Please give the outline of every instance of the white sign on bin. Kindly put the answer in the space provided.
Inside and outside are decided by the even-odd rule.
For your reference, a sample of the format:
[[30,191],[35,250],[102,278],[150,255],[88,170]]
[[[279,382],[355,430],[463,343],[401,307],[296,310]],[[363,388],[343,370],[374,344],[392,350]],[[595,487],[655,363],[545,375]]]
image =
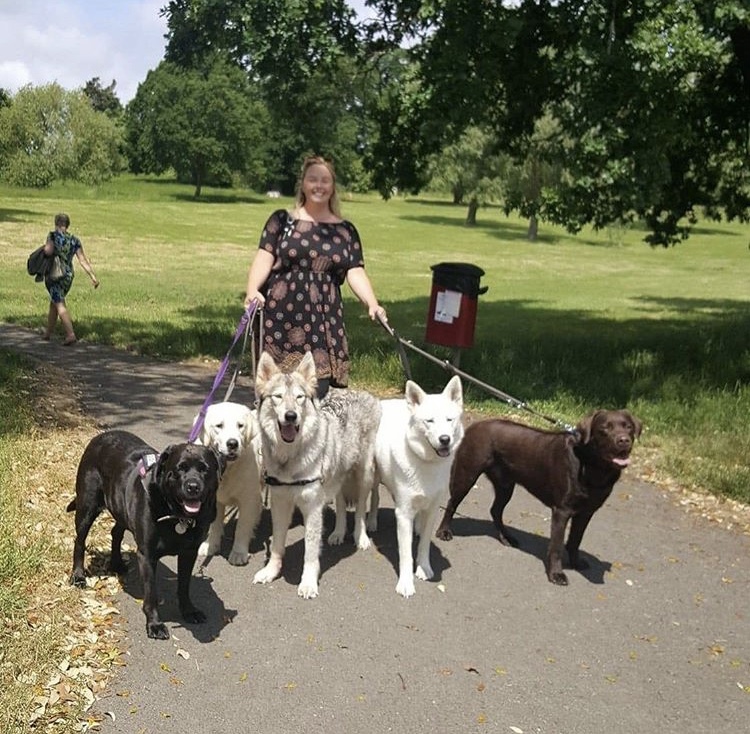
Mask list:
[[460,315],[461,299],[461,292],[447,290],[445,291],[438,291],[436,298],[434,317],[435,322],[451,324]]

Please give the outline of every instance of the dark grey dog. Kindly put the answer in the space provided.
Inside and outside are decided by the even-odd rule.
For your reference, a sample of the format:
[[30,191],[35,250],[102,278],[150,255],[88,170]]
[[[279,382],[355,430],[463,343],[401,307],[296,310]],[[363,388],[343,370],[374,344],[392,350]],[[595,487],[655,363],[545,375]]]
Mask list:
[[143,607],[148,638],[169,639],[169,633],[159,617],[157,608],[156,569],[158,559],[165,555],[178,555],[178,603],[183,618],[190,623],[203,623],[207,618],[190,601],[189,587],[198,549],[216,515],[216,494],[222,469],[221,459],[211,448],[187,443],[171,445],[160,454],[134,434],[119,429],[101,433],[90,441],[80,460],[76,482],[76,497],[66,509],[75,512],[76,533],[71,584],[85,586],[84,558],[86,539],[94,520],[106,508],[116,520],[111,532],[112,538],[110,568],[120,575],[127,570],[120,550],[126,529],[134,535],[144,594]]
[[[495,497],[490,513],[503,545],[516,545],[506,532],[502,518],[504,509],[511,498],[515,484],[520,484],[552,510],[550,538],[546,562],[547,577],[555,584],[565,585],[569,582],[562,568],[563,547],[567,550],[569,563],[574,568],[585,568],[586,564],[579,558],[578,551],[584,533],[592,517],[608,498],[624,467],[628,465],[634,441],[641,433],[641,422],[626,410],[599,410],[582,419],[577,426],[576,434],[542,430],[501,419],[478,420],[467,428],[452,465],[449,501],[436,535],[443,540],[452,540],[450,523],[457,508],[482,473],[493,483]],[[572,523],[568,539],[564,546],[564,537],[568,520]]]

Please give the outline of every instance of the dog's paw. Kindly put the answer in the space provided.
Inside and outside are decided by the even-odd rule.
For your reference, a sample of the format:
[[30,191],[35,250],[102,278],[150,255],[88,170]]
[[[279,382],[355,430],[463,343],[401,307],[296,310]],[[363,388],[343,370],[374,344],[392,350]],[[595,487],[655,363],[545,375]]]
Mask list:
[[330,533],[327,539],[327,543],[330,545],[340,545],[344,542],[345,536],[345,531],[335,530]]
[[216,555],[220,550],[220,544],[209,543],[209,541],[205,541],[200,544],[198,551],[198,556],[202,557],[206,557]]
[[297,594],[304,599],[310,599],[318,597],[318,583],[303,580],[298,587]]
[[366,533],[362,533],[359,538],[355,539],[356,544],[358,549],[363,550],[368,550],[372,544],[370,539]]
[[127,574],[128,570],[128,566],[126,562],[122,561],[118,561],[110,560],[109,566],[109,570],[119,576],[123,576]]
[[257,572],[253,578],[253,584],[265,584],[270,583],[277,577],[280,572],[280,568],[276,567],[270,561],[264,568]]
[[146,628],[148,638],[155,639],[166,640],[170,638],[170,635],[165,624],[160,622],[158,623],[147,623]]
[[249,561],[250,555],[248,551],[238,550],[233,549],[228,556],[228,560],[229,564],[236,566],[240,566],[247,565]]
[[564,572],[560,571],[550,572],[548,575],[549,581],[556,585],[567,586],[568,584],[568,580],[567,576]]
[[79,588],[86,588],[86,577],[85,572],[76,572],[71,575],[70,580],[70,584]]
[[453,534],[450,528],[444,528],[440,527],[436,532],[436,537],[441,540],[446,541],[451,541],[453,538]]
[[396,587],[396,592],[405,598],[409,598],[415,594],[415,588],[412,576],[408,579],[399,579],[398,583]]
[[433,578],[434,574],[432,568],[428,565],[417,565],[415,574],[418,579],[423,580],[429,580]]
[[205,614],[201,611],[196,608],[193,608],[188,610],[181,612],[183,618],[185,622],[192,624],[202,624],[206,622],[207,618]]

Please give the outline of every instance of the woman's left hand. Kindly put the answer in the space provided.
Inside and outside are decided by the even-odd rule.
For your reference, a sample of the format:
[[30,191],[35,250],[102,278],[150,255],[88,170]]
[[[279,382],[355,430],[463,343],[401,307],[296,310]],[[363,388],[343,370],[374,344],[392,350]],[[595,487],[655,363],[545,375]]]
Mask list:
[[369,309],[369,315],[372,321],[380,321],[386,323],[388,322],[386,310],[379,304]]

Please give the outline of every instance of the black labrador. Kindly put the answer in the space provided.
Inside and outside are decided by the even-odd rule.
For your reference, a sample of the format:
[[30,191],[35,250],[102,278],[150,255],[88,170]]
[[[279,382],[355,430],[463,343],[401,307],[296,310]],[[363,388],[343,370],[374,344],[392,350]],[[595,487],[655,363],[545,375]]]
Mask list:
[[146,627],[148,638],[169,639],[169,633],[159,617],[157,606],[156,569],[158,559],[165,555],[178,555],[178,602],[182,617],[189,623],[204,623],[206,616],[191,603],[189,592],[192,572],[199,547],[216,515],[216,494],[223,466],[221,458],[209,447],[185,443],[171,445],[159,453],[134,434],[120,430],[104,431],[89,442],[79,463],[76,482],[76,496],[66,509],[75,512],[76,539],[74,547],[71,583],[80,587],[85,586],[84,558],[86,539],[94,520],[106,508],[116,521],[112,530],[110,569],[119,574],[125,573],[126,567],[121,554],[121,545],[126,529],[133,534],[137,547],[137,557],[144,590],[143,610],[147,620]]
[[[478,421],[467,428],[452,465],[449,502],[436,533],[439,539],[452,540],[451,521],[460,503],[482,474],[486,475],[494,486],[495,496],[490,513],[503,545],[516,545],[506,532],[502,517],[504,509],[510,500],[516,483],[520,484],[552,510],[550,538],[546,561],[547,579],[556,584],[565,585],[569,582],[562,568],[563,547],[567,550],[569,563],[574,568],[587,568],[578,553],[584,533],[592,517],[608,498],[624,467],[628,465],[634,441],[641,433],[642,423],[627,410],[598,410],[582,419],[574,432],[546,431],[500,419]],[[567,544],[564,540],[567,523],[572,520]]]

